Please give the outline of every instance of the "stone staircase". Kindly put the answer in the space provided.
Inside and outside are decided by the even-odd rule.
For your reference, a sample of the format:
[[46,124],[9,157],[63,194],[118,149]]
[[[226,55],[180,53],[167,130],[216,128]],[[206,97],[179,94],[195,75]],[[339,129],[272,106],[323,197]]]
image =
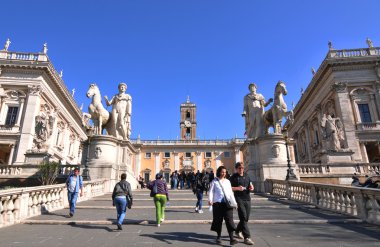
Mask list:
[[[134,194],[134,201],[133,208],[127,212],[123,231],[117,231],[114,224],[116,217],[116,210],[112,205],[111,194],[96,197],[90,200],[78,203],[76,213],[72,219],[67,217],[68,209],[59,210],[24,220],[24,223],[0,229],[1,246],[143,246],[166,246],[170,243],[174,246],[200,246],[214,244],[215,233],[210,231],[210,223],[212,219],[212,213],[208,211],[207,196],[204,196],[204,214],[194,212],[196,196],[189,190],[182,190],[170,191],[170,204],[166,210],[166,218],[159,228],[155,224],[155,211],[153,202],[148,190],[136,190]],[[380,246],[380,227],[365,224],[359,219],[321,210],[309,205],[290,201],[280,197],[265,195],[253,195],[250,222],[251,233],[256,246],[371,246]],[[224,243],[229,244],[224,224],[223,226]],[[238,219],[236,210],[233,218]]]

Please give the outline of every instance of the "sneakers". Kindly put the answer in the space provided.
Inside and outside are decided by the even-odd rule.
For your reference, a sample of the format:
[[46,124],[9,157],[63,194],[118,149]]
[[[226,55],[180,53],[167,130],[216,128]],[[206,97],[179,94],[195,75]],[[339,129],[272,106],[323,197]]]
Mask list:
[[203,210],[198,210],[198,213],[201,214],[203,213]]
[[234,239],[230,241],[230,245],[234,245],[238,243],[239,242],[235,239]]
[[198,212],[198,206],[195,207],[195,212]]
[[254,242],[249,238],[245,238],[244,241],[245,244],[250,245],[254,245]]
[[239,239],[244,239],[242,232],[239,232],[235,231],[235,237]]
[[160,227],[160,224],[157,224],[157,227]]
[[222,242],[221,237],[217,237],[216,240],[217,245],[218,244],[222,244]]
[[69,213],[68,217],[71,218],[73,217],[73,214],[71,213]]
[[163,217],[161,220],[161,223],[164,222],[165,219]]
[[121,224],[117,224],[117,228],[118,230],[122,230],[122,228]]

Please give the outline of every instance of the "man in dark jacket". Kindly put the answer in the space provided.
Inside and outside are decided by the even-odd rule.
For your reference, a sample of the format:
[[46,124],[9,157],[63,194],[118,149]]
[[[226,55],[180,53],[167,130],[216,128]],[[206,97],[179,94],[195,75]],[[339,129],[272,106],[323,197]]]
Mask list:
[[124,173],[122,174],[121,175],[121,181],[116,184],[115,186],[112,194],[113,206],[116,206],[117,214],[117,224],[118,230],[122,230],[122,224],[125,217],[127,205],[130,209],[132,204],[133,200],[132,192],[130,184],[126,180],[127,175]]
[[244,243],[248,245],[253,245],[254,243],[250,237],[250,232],[248,226],[248,222],[250,214],[251,206],[251,201],[250,192],[254,190],[253,185],[248,175],[244,171],[244,167],[242,163],[238,162],[235,166],[236,173],[231,176],[229,180],[230,180],[232,188],[238,207],[239,224],[237,226],[235,233],[237,237],[241,239],[244,238]]

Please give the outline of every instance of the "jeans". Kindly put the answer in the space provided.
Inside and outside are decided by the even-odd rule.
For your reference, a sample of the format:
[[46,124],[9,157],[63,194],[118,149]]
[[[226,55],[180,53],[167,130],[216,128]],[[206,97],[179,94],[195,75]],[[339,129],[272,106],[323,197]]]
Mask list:
[[117,223],[121,225],[122,224],[126,214],[127,203],[126,196],[117,196],[116,198],[115,196],[114,202],[116,207],[117,213]]
[[70,214],[74,215],[75,211],[76,204],[78,196],[78,192],[72,192],[68,191],[68,200],[70,208]]
[[203,192],[198,190],[196,192],[197,199],[196,208],[197,206],[199,211],[200,210],[202,209]]
[[156,194],[154,197],[154,201],[156,209],[156,218],[157,224],[160,224],[162,219],[165,219],[165,207],[167,202],[167,198],[166,195],[160,194]]
[[178,185],[178,180],[174,179],[173,181],[173,185],[172,189],[176,190]]
[[240,232],[241,231],[245,239],[246,238],[250,238],[250,232],[248,226],[248,222],[250,215],[251,205],[251,201],[249,200],[243,200],[237,197],[236,196],[236,200],[238,205],[238,210],[239,222],[237,226],[236,231]]
[[184,180],[180,180],[180,189],[183,189],[184,187]]

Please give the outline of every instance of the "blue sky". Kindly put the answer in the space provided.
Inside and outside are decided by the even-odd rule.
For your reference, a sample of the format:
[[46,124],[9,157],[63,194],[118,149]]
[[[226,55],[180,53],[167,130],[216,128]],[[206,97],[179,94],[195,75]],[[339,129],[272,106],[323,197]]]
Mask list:
[[267,0],[263,1],[245,0],[165,0],[91,1],[26,1],[13,0],[2,2],[0,42],[11,39],[10,51],[40,52],[44,41],[48,43],[48,56],[57,70],[63,69],[63,79],[69,89],[76,88],[75,98],[79,106],[83,103],[85,112],[90,101],[85,95],[90,83],[97,82],[103,95],[111,96],[116,93],[118,82],[128,83],[128,93],[133,97],[132,138],[140,134],[142,139],[175,139],[180,134],[179,123],[179,107],[189,94],[191,102],[197,103],[197,136],[201,139],[227,139],[244,135],[244,120],[241,116],[244,95],[248,93],[247,84],[254,82],[258,83],[259,91],[268,99],[273,96],[274,87],[278,80],[286,81],[289,94],[285,98],[289,108],[300,99],[300,87],[306,88],[312,77],[311,67],[318,68],[328,51],[327,41],[331,40],[335,49],[344,49],[366,47],[365,39],[370,36],[375,46],[380,46],[379,15],[380,0],[323,0],[313,1],[297,0],[281,1]]

